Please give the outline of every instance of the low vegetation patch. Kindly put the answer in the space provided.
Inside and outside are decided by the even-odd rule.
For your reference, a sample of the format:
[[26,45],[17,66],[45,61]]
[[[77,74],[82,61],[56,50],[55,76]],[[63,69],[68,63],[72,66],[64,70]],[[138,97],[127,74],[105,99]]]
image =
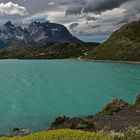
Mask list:
[[113,101],[105,106],[100,113],[103,113],[105,115],[109,115],[109,116],[114,114],[115,113],[119,112],[120,110],[125,108],[129,108],[132,106],[126,102],[122,100],[114,99]]
[[105,106],[101,112],[102,113],[105,115],[110,115],[108,116],[115,114],[113,113],[119,112],[120,109],[121,108],[115,105],[108,104],[107,106],[106,104],[106,108]]
[[99,132],[97,133],[87,132],[76,130],[64,129],[60,129],[62,130],[53,130],[45,132],[38,133],[30,135],[31,136],[19,137],[13,137],[11,138],[1,137],[0,140],[114,140],[114,139],[106,134]]
[[126,130],[124,130],[123,134],[124,136],[120,139],[123,140],[140,140],[140,128],[138,127],[131,127],[127,128]]

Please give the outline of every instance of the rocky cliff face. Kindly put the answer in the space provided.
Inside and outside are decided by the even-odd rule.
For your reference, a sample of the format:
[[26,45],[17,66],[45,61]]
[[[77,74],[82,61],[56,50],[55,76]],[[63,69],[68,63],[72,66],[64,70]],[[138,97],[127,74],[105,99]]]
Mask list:
[[59,43],[62,42],[71,41],[79,43],[82,42],[82,41],[75,37],[68,31],[66,27],[60,24],[46,22],[42,23],[36,22],[32,22],[27,28],[23,29],[22,27],[18,26],[18,27],[13,24],[9,21],[10,22],[5,23],[1,29],[0,32],[0,48],[12,45],[45,45],[51,42],[55,42]]

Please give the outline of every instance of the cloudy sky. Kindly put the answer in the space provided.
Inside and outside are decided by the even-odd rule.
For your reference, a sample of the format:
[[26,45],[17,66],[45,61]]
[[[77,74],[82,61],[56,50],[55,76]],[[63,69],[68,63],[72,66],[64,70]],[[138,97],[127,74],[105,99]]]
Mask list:
[[117,29],[124,24],[132,21],[140,19],[140,0],[9,0],[0,0],[0,23],[2,24],[7,21],[10,20],[15,23],[17,24],[21,24],[25,25],[31,22],[36,20],[41,21],[47,20],[51,22],[54,22],[64,24],[71,32],[73,34],[82,39],[86,41],[94,41],[101,42],[105,40],[112,32],[113,31]]

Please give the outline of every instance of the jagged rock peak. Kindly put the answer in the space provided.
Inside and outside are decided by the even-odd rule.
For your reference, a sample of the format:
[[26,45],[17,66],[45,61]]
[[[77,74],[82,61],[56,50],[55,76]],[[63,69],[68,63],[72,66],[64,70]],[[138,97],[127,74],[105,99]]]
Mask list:
[[[58,43],[70,41],[77,42],[82,42],[82,41],[72,35],[65,26],[60,24],[47,22],[40,23],[35,21],[28,25],[29,26],[25,29],[20,26],[16,26],[10,21],[9,21],[4,24],[0,33],[0,42],[5,44],[5,47],[11,45],[17,45],[15,44],[22,45],[42,45],[40,46],[45,45],[52,42],[56,42]],[[1,46],[0,44],[0,47],[3,47],[3,45]]]
[[5,23],[4,26],[13,27],[15,27],[14,23],[13,25],[11,21],[9,21]]

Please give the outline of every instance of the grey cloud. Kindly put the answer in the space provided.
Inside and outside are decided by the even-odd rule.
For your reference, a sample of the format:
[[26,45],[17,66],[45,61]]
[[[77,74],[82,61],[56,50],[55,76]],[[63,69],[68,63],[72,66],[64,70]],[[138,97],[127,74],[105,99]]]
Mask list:
[[99,18],[88,16],[86,18],[87,21],[94,21],[98,19]]
[[85,8],[84,6],[83,12],[87,13],[90,12],[98,13],[98,14],[107,10],[111,10],[118,7],[125,2],[129,1],[131,0],[88,0],[88,3],[87,1]]
[[103,33],[99,30],[97,31],[91,31],[93,32],[87,31],[81,31],[78,33],[82,36],[86,36],[97,35],[101,33]]
[[111,10],[118,7],[124,3],[129,1],[133,1],[131,0],[87,0],[87,2],[86,2],[83,0],[81,0],[81,3],[80,0],[75,0],[75,5],[70,6],[72,5],[70,4],[74,4],[74,0],[73,1],[73,3],[71,0],[71,3],[67,1],[65,1],[65,4],[70,5],[67,9],[66,11],[66,15],[75,14],[79,14],[83,12],[84,13],[94,13],[99,14],[107,10]]
[[70,29],[72,29],[78,26],[80,24],[78,23],[73,23],[70,25]]
[[72,15],[81,14],[81,11],[83,7],[83,5],[74,5],[69,7],[68,7],[66,11],[66,15]]
[[123,13],[124,15],[118,20],[117,25],[118,26],[122,26],[122,25],[135,20],[136,20],[140,19],[138,17],[140,16],[136,17],[138,16],[136,15],[140,15],[139,12],[140,14],[140,1],[139,0],[135,0],[133,1],[132,1],[123,5],[122,4],[122,8],[126,9],[127,10]]
[[[125,24],[135,19],[136,18],[134,14],[131,15],[127,13],[127,14],[123,16],[123,17],[118,20],[117,25],[120,25]],[[132,18],[133,18],[133,19],[132,20]]]
[[102,26],[98,24],[99,25],[93,25],[92,28],[98,28]]
[[57,3],[60,5],[85,5],[85,0],[61,0]]

